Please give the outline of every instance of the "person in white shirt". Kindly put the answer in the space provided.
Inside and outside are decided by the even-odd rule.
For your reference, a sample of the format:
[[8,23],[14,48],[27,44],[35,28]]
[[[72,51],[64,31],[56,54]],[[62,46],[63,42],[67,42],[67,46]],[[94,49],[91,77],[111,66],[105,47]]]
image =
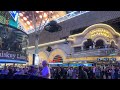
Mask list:
[[45,60],[42,62],[43,68],[41,73],[43,74],[41,76],[44,78],[50,79],[51,78],[50,69],[48,66],[48,62]]

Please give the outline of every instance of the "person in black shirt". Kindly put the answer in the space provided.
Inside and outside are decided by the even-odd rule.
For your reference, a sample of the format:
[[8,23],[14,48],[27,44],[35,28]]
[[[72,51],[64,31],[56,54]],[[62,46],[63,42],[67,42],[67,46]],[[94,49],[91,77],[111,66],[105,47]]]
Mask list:
[[118,79],[118,72],[119,70],[116,66],[115,70],[115,74],[114,72],[115,79]]
[[104,68],[101,72],[101,79],[104,79],[105,72]]
[[59,74],[60,73],[61,80],[62,78],[63,80],[64,70],[61,66],[60,70]]
[[68,69],[64,68],[64,72],[63,79],[67,79],[67,70]]
[[55,79],[60,79],[60,71],[58,67],[55,72]]
[[104,74],[105,72],[106,79],[108,79],[108,69],[106,67]]
[[94,79],[94,74],[91,68],[92,67],[89,67],[88,71],[87,75],[88,73],[88,78],[90,79]]
[[88,75],[87,74],[80,65],[79,68],[78,79],[88,79]]

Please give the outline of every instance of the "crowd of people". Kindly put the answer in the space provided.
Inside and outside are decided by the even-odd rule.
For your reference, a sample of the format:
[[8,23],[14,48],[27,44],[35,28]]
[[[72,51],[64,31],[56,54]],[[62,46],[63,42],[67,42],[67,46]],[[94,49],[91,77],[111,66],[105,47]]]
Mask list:
[[[0,72],[0,79],[7,79],[5,78],[1,78],[3,76],[9,76],[10,80],[11,79],[13,78],[13,80],[15,76],[20,76],[16,79],[19,79],[21,75],[22,76],[25,76],[26,75],[29,80],[30,77],[34,78],[32,77],[36,78],[37,76],[38,80],[40,78],[46,79],[50,79],[50,69],[49,69],[47,61],[43,61],[42,63],[42,67],[40,66],[41,67],[32,66],[18,67],[8,66],[4,66],[6,67],[1,68]],[[23,78],[25,77],[21,78],[21,79],[25,79]]]
[[120,79],[120,67],[114,66],[116,67],[112,66],[104,67],[97,66],[89,67],[84,66],[80,66],[78,67],[69,67],[65,68],[61,67],[57,67],[51,68],[51,78],[56,79]]
[[[45,61],[42,62],[42,68],[41,66],[37,67],[33,66],[17,67],[10,66],[6,66],[0,70],[0,75],[4,75],[11,76],[22,75],[35,76],[39,78],[40,77],[48,79],[120,79],[120,67],[118,66],[108,66],[104,67],[100,66],[95,66],[89,67],[85,66],[73,67],[59,67],[61,66],[55,67],[49,67],[48,63]],[[0,77],[1,79],[1,76]]]

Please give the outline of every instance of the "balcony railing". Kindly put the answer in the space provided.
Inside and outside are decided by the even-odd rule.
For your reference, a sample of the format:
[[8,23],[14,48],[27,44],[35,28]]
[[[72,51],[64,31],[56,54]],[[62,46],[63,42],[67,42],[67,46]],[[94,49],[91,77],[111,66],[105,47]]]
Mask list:
[[59,23],[67,20],[75,17],[86,13],[91,11],[75,11],[73,12],[72,12],[66,15],[56,19],[57,22]]
[[78,52],[73,52],[75,53],[71,56],[76,57],[80,57],[93,56],[112,56],[119,55],[120,54],[120,50],[111,48],[101,48],[97,49],[93,49],[87,50],[82,50]]

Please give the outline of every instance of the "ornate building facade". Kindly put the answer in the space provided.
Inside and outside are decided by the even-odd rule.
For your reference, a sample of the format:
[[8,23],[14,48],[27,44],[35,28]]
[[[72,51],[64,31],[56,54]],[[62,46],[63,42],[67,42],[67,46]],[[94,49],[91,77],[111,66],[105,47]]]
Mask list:
[[[71,35],[66,39],[61,40],[51,43],[47,43],[40,46],[39,47],[39,58],[42,60],[48,60],[48,62],[61,62],[65,63],[82,61],[95,61],[100,57],[117,58],[115,59],[120,60],[119,54],[120,46],[120,34],[117,32],[110,26],[109,25],[100,23],[101,24],[96,24],[92,25],[87,28],[81,33],[73,35]],[[46,49],[48,46],[52,48],[52,50],[51,51],[47,51]],[[30,54],[29,58],[32,62],[32,54]],[[90,40],[94,43],[89,43],[89,41]],[[58,56],[60,57],[57,57]]]
[[[59,32],[52,34],[45,31],[42,32],[40,37],[39,46],[39,56],[40,60],[48,60],[48,62],[61,62],[65,63],[76,62],[82,62],[86,61],[89,62],[93,62],[98,60],[98,58],[105,58],[114,59],[114,58],[118,61],[120,60],[120,56],[119,58],[120,52],[120,39],[119,28],[114,27],[116,26],[120,26],[118,24],[119,22],[120,12],[116,11],[117,12],[109,11],[105,11],[101,12],[97,11],[98,12],[93,11],[85,14],[60,23],[60,24],[63,28],[64,29],[60,32]],[[30,33],[30,38],[31,42],[30,43],[30,47],[28,47],[29,56],[29,64],[32,64],[34,49],[33,41],[34,33],[32,33],[31,35]],[[78,30],[79,32],[73,34],[69,33],[74,30]],[[50,50],[48,50],[48,47],[50,47]]]

